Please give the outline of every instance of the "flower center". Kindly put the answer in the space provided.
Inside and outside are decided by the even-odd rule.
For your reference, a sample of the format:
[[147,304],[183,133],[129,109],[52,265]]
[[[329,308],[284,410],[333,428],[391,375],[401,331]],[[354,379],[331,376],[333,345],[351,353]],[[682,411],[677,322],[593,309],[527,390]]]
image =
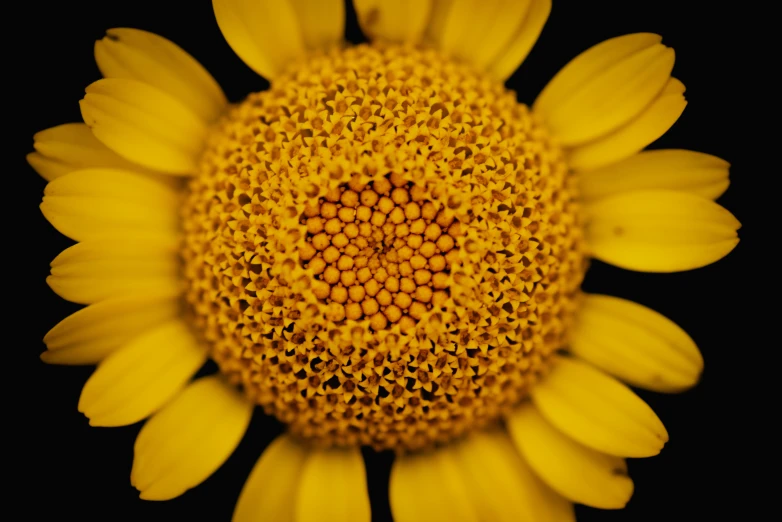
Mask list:
[[300,437],[321,445],[371,445],[378,449],[415,449],[446,441],[494,420],[523,399],[556,350],[563,348],[586,265],[575,187],[560,150],[515,95],[469,68],[427,49],[376,44],[331,51],[294,66],[267,91],[251,95],[212,128],[199,175],[190,181],[183,211],[185,273],[190,316],[224,375]]
[[458,261],[458,239],[461,234],[459,223],[444,209],[439,210],[422,187],[407,181],[401,174],[392,173],[367,184],[355,178],[347,185],[331,189],[315,203],[306,206],[302,215],[302,223],[308,232],[306,241],[299,252],[299,258],[318,280],[312,289],[317,298],[344,306],[344,310],[337,308],[339,315],[349,320],[359,321],[366,318],[373,332],[397,325],[403,333],[413,333],[417,323],[434,307],[441,307],[449,297],[449,267]]

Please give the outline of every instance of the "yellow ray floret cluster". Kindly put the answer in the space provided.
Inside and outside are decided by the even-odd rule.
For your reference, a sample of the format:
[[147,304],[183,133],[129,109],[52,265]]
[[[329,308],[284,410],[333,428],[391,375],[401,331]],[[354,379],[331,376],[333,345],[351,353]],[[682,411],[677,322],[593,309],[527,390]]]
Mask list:
[[198,177],[190,181],[183,210],[185,274],[189,282],[187,297],[193,319],[221,368],[249,397],[288,424],[294,434],[322,445],[370,444],[376,448],[414,449],[445,441],[499,417],[522,399],[553,353],[564,345],[586,265],[575,187],[561,153],[526,107],[517,103],[514,94],[466,65],[454,63],[433,50],[374,43],[318,55],[275,80],[269,91],[251,95],[210,130]]

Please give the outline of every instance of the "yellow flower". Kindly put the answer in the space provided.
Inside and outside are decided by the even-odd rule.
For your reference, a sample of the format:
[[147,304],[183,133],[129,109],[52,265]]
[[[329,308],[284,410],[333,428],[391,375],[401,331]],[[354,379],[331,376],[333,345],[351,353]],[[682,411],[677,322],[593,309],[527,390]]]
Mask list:
[[[589,257],[640,272],[672,272],[698,268],[726,256],[737,244],[738,220],[713,201],[728,188],[728,164],[719,158],[685,150],[641,151],[670,128],[685,108],[684,85],[671,76],[675,55],[656,34],[629,34],[597,44],[563,67],[528,108],[501,84],[528,55],[550,13],[551,1],[353,0],[360,22],[372,44],[345,45],[343,0],[213,0],[217,22],[230,46],[250,67],[271,81],[270,89],[231,106],[210,74],[179,47],[157,35],[134,29],[112,29],[94,48],[103,79],[88,86],[80,107],[85,124],[65,124],[37,133],[29,162],[48,182],[40,209],[57,230],[79,242],[54,259],[48,283],[61,297],[86,306],[47,333],[44,361],[60,364],[99,364],[80,397],[79,408],[95,426],[125,426],[150,417],[136,439],[131,479],[143,499],[169,500],[202,483],[229,457],[243,436],[256,404],[289,427],[261,456],[239,497],[233,520],[371,520],[361,445],[396,451],[389,491],[395,521],[444,520],[573,521],[573,502],[606,509],[623,508],[634,491],[624,459],[657,455],[669,437],[659,418],[626,384],[660,392],[681,392],[697,383],[704,363],[694,342],[676,324],[646,307],[615,297],[580,292]],[[192,380],[208,357],[216,361],[221,374]]]

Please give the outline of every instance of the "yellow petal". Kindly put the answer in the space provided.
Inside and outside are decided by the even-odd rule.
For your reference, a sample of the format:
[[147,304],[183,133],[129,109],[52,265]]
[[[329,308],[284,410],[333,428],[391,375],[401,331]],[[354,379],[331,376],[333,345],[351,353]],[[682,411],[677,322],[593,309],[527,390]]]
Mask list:
[[51,276],[47,278],[47,283],[58,295],[70,301],[85,304],[116,297],[164,292],[175,293],[180,287],[180,263],[176,249],[178,245],[164,236],[133,234],[123,234],[122,237],[91,239],[68,248],[51,262]]
[[80,102],[82,117],[97,139],[119,155],[142,166],[171,174],[188,175],[197,171],[197,162],[206,137],[207,128],[205,122],[187,106],[166,92],[136,80],[116,78],[108,78],[95,82],[87,87],[85,96]]
[[[486,37],[492,23],[498,19],[503,6],[501,1],[495,0],[463,0],[458,2],[436,3],[433,8],[438,11],[447,9],[447,14],[445,14],[442,28],[433,42],[438,49],[450,55],[468,60],[477,42]],[[521,2],[523,9],[516,21],[519,24],[529,6],[529,0]]]
[[140,498],[148,500],[167,500],[178,496],[201,483],[219,468],[232,453],[245,433],[251,417],[253,405],[235,389],[217,377],[205,377],[193,382],[170,403],[157,413],[144,425],[136,439],[131,477],[131,482],[140,492]]
[[666,86],[657,98],[643,111],[627,124],[611,133],[596,140],[574,148],[570,152],[568,156],[568,164],[572,169],[581,171],[599,168],[625,159],[640,151],[663,135],[680,117],[687,103],[683,95],[683,85],[676,78],[671,78]]
[[451,10],[455,4],[455,0],[432,0],[430,10],[429,19],[425,26],[424,40],[438,48],[439,42],[442,40],[448,18]]
[[295,505],[295,522],[318,522],[324,520],[366,522],[371,521],[371,515],[364,462],[359,448],[331,448],[329,449],[312,449],[309,454],[302,468]]
[[62,233],[78,241],[114,235],[121,232],[144,231],[168,237],[175,242],[178,223],[177,206],[177,192],[167,185],[149,177],[138,175],[134,172],[111,169],[87,169],[74,172],[54,180],[46,186],[41,210],[49,221]]
[[596,170],[579,173],[582,199],[593,200],[616,194],[638,190],[666,189],[687,192],[711,199],[716,199],[725,192],[729,184],[729,163],[715,156],[687,150],[646,150],[620,162]]
[[[485,70],[498,55],[507,49],[512,38],[516,35],[524,21],[533,0],[487,0],[481,3],[469,0],[465,2],[455,2],[451,4],[440,35],[440,48],[445,50]],[[439,4],[435,4],[435,8],[443,8]]]
[[53,127],[39,132],[34,135],[34,146],[37,152],[29,154],[27,159],[36,171],[48,181],[55,179],[76,170],[99,167],[130,170],[142,168],[124,159],[109,149],[98,140],[84,123],[70,123]]
[[551,0],[464,0],[459,2],[445,1],[435,2],[433,9],[433,19],[429,26],[427,34],[428,40],[445,53],[470,63],[480,70],[486,70],[499,81],[503,81],[515,71],[527,55],[536,41],[551,10]]
[[48,332],[44,338],[48,350],[40,356],[47,363],[60,364],[95,364],[122,345],[151,328],[180,314],[180,306],[175,294],[157,293],[153,295],[137,296],[109,299],[89,306],[67,317]]
[[342,41],[344,37],[345,23],[345,0],[291,0],[296,13],[304,42],[308,49],[326,49]]
[[[514,35],[507,45],[503,45],[502,50],[488,68],[489,74],[498,81],[506,81],[524,61],[538,39],[551,11],[552,4],[551,0],[531,0],[530,6]],[[495,31],[493,28],[488,35],[487,39],[495,40]],[[497,27],[501,26],[503,22],[498,22]]]
[[260,519],[283,522],[293,522],[296,497],[299,488],[301,472],[308,455],[308,449],[285,434],[277,438],[267,447],[254,467],[243,488],[233,514],[233,522],[255,522]]
[[660,93],[670,77],[675,58],[674,51],[661,44],[653,44],[626,57],[581,85],[555,107],[552,107],[543,115],[548,128],[564,146],[570,147],[588,142],[616,130],[640,114]]
[[686,332],[670,320],[648,308],[633,302],[605,295],[587,295],[579,311],[577,323],[572,332],[570,350],[573,354],[634,386],[667,393],[683,391],[697,383],[703,368],[703,359],[696,345]]
[[96,42],[94,51],[97,64],[104,77],[138,80],[167,93],[181,102],[207,122],[212,122],[221,114],[227,105],[227,101],[219,85],[201,64],[176,44],[156,34],[137,29],[127,28],[116,28],[107,30],[107,36]]
[[163,208],[168,209],[178,206],[180,194],[169,185],[163,182],[163,178],[155,179],[132,171],[108,168],[91,168],[75,171],[68,175],[48,183],[44,192],[45,196],[60,197],[76,197],[80,196],[121,199],[148,206],[152,209]]
[[272,78],[282,72],[289,63],[305,55],[305,43],[293,3],[286,0],[213,0],[213,7],[218,25],[224,37],[236,54],[251,68],[266,78]]
[[475,506],[471,500],[471,483],[466,483],[462,472],[453,452],[442,449],[436,449],[431,451],[397,456],[393,464],[390,477],[389,494],[391,508],[395,522],[416,522],[432,520],[446,520],[452,522],[476,522],[480,520]]
[[729,253],[738,243],[737,231],[741,225],[732,214],[714,202],[688,193],[661,190],[657,191],[648,190],[627,193],[605,198],[590,204],[586,207],[589,218],[586,230],[588,243],[592,256],[606,262],[626,269],[650,272],[672,272],[698,268],[717,261]]
[[508,426],[512,439],[526,461],[543,481],[556,491],[571,501],[602,509],[619,509],[624,507],[632,495],[634,489],[632,480],[627,476],[626,464],[623,459],[600,453],[577,443],[559,431],[546,421],[530,403],[524,403],[507,417]]
[[538,478],[518,453],[509,437],[504,431],[497,429],[474,432],[461,443],[452,444],[439,451],[453,451],[459,464],[460,472],[465,483],[470,484],[470,496],[481,520],[500,522],[556,522],[575,521],[575,515],[572,503],[553,491]]
[[416,43],[421,39],[428,22],[433,2],[432,0],[353,0],[359,23],[364,34],[371,40],[381,39],[397,42],[405,42]]
[[74,170],[71,166],[49,158],[37,152],[27,153],[26,159],[29,165],[42,177],[48,181],[58,178]]
[[127,233],[137,230],[159,231],[170,234],[174,237],[178,225],[176,212],[152,211],[149,207],[131,202],[111,200],[84,196],[72,197],[46,196],[40,206],[41,211],[49,222],[61,233],[77,241],[108,235]]
[[613,65],[639,51],[659,43],[663,39],[658,35],[647,33],[636,33],[613,38],[600,43],[585,51],[572,60],[556,74],[541,92],[533,104],[533,110],[537,113],[544,116],[567,100],[570,96],[591,79],[595,78]]
[[176,319],[154,328],[136,338],[110,355],[104,360],[86,383],[81,393],[78,409],[90,419],[90,424],[94,426],[118,426],[131,424],[143,419],[155,412],[179,392],[205,362],[207,354],[181,319]]
[[623,457],[648,457],[658,454],[668,439],[667,431],[653,410],[626,386],[584,362],[568,358],[560,358],[551,373],[534,386],[532,393],[533,402],[542,415],[554,426],[578,442],[603,453]]

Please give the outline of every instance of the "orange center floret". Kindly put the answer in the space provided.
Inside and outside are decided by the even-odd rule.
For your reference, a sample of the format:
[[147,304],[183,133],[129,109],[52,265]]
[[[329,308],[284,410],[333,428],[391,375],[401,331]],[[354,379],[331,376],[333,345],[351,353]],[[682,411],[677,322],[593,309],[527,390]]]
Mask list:
[[448,298],[449,267],[458,260],[457,240],[461,236],[459,223],[426,199],[426,192],[396,174],[367,185],[354,182],[348,186],[332,189],[316,203],[305,208],[302,219],[308,233],[307,241],[299,253],[301,259],[319,280],[311,289],[317,297],[344,306],[345,317],[349,320],[369,319],[370,327],[376,331],[384,329],[390,324],[398,324],[403,331],[411,331],[428,310],[441,306]]
[[198,177],[191,178],[182,208],[184,240],[183,251],[189,315],[223,374],[297,436],[319,445],[371,445],[379,449],[409,450],[445,442],[497,419],[524,399],[540,374],[548,370],[553,353],[565,346],[586,265],[576,187],[559,148],[515,95],[468,67],[426,49],[375,44],[339,49],[294,65],[268,89],[235,106],[211,130]]

